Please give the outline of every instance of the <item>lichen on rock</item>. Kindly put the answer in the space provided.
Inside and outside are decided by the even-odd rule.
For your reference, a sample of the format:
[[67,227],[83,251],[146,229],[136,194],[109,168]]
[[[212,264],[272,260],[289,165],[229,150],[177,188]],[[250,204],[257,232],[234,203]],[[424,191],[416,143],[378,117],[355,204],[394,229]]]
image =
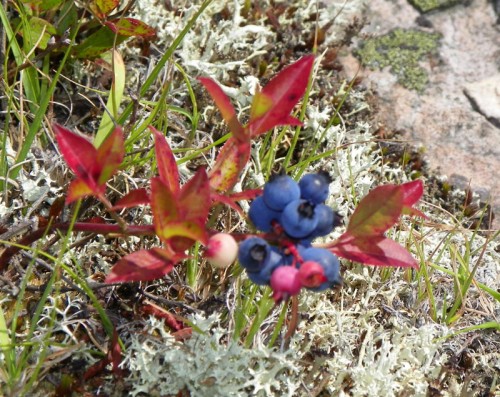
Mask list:
[[440,9],[448,8],[466,1],[462,0],[409,0],[409,3],[415,7],[419,11],[424,13]]
[[419,64],[425,57],[436,53],[439,43],[440,35],[416,30],[407,30],[398,28],[383,36],[371,38],[363,42],[360,47],[355,53],[360,59],[362,64],[372,69],[381,69],[386,67],[390,67],[391,72],[396,75],[400,84],[407,88],[422,91],[425,87],[428,80],[428,76],[426,70]]

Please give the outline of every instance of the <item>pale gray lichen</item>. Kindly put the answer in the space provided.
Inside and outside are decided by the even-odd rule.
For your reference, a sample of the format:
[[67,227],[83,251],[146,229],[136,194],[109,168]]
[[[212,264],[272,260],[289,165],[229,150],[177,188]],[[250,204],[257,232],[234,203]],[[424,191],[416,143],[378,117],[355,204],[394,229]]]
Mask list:
[[273,395],[292,396],[299,387],[297,377],[298,367],[296,363],[297,358],[290,352],[281,353],[261,345],[251,349],[244,348],[239,343],[230,341],[231,337],[226,329],[220,326],[218,316],[206,318],[197,316],[191,320],[203,332],[195,332],[189,340],[179,343],[165,330],[163,322],[150,317],[146,330],[140,335],[132,335],[122,364],[131,371],[126,381],[130,384],[132,397],[156,394],[163,395],[177,394],[181,390],[188,390],[191,397],[199,397],[211,396],[215,397],[236,396],[266,396]]

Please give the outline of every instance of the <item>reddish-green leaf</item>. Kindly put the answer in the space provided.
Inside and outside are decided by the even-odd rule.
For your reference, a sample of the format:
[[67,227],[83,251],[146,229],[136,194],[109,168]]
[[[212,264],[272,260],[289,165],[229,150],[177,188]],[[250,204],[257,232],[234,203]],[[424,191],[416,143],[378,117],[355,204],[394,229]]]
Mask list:
[[352,236],[345,233],[340,239],[336,241],[334,245],[329,247],[331,251],[339,256],[356,262],[378,266],[409,267],[418,268],[418,264],[416,261],[406,249],[396,242],[383,236],[369,236],[358,238]]
[[167,226],[161,230],[161,235],[157,230],[157,235],[163,240],[167,240],[176,237],[184,237],[192,240],[201,242],[202,244],[206,244],[208,240],[208,235],[204,225],[199,222],[187,220],[182,220],[180,221],[175,221],[169,222]]
[[105,22],[105,25],[109,27],[114,33],[125,36],[130,36],[151,37],[156,35],[155,29],[143,22],[137,19],[127,17]]
[[199,221],[204,224],[208,215],[211,204],[210,195],[210,186],[207,174],[204,168],[200,168],[190,180],[183,186],[178,200],[182,215],[180,219]]
[[66,128],[54,123],[53,128],[56,133],[56,138],[60,150],[66,162],[75,175],[88,183],[90,187],[97,183],[97,179],[101,172],[100,166],[96,160],[97,155],[97,151],[93,145],[86,139],[72,132]]
[[175,263],[172,261],[166,259],[155,250],[139,250],[141,251],[134,252],[120,259],[112,268],[105,280],[106,283],[140,281],[146,281],[160,278],[167,274],[172,270]]
[[96,160],[101,168],[101,173],[98,180],[98,184],[105,184],[109,179],[119,168],[124,158],[125,150],[123,132],[121,126],[117,126],[114,130],[102,143],[97,150],[97,156]]
[[166,184],[174,195],[178,193],[180,189],[179,174],[177,164],[173,153],[164,135],[153,127],[149,126],[150,130],[154,133],[155,145],[155,151],[159,176],[163,183]]
[[279,125],[284,125],[301,123],[296,119],[290,118],[290,114],[294,107],[305,93],[314,62],[314,56],[310,55],[302,58],[298,61],[284,69],[267,84],[254,98],[254,103],[252,103],[251,116],[248,126],[252,136],[257,136]]
[[366,236],[381,235],[398,221],[398,219],[401,214],[403,206],[403,193],[401,188],[397,185],[384,185],[374,189],[366,196],[361,200],[351,218],[347,227],[347,231],[350,235],[360,237]]
[[90,10],[100,19],[105,19],[119,4],[121,0],[94,0],[89,3]]
[[113,210],[118,210],[126,208],[130,208],[135,207],[141,205],[146,205],[150,203],[150,199],[148,191],[142,188],[140,189],[136,189],[131,191],[126,195],[116,202],[114,206],[113,205]]
[[121,378],[123,375],[122,370],[120,366],[122,359],[122,354],[121,347],[119,341],[119,337],[118,333],[114,327],[113,329],[113,333],[112,337],[108,351],[107,357],[109,361],[112,365],[112,371],[116,378]]
[[250,156],[250,144],[246,142],[239,142],[232,136],[224,145],[218,155],[214,166],[209,173],[210,186],[215,191],[227,193],[233,188],[237,181],[241,172],[245,166]]
[[153,214],[155,230],[159,238],[163,241],[172,236],[166,236],[169,226],[171,222],[179,221],[179,214],[177,197],[171,192],[168,186],[164,184],[160,178],[151,178],[151,206]]
[[70,204],[70,203],[87,196],[93,195],[97,196],[104,193],[104,187],[99,187],[95,186],[91,187],[82,179],[77,178],[71,182],[69,186],[66,200],[66,204]]
[[199,77],[198,80],[203,84],[216,104],[223,118],[228,125],[230,130],[237,140],[244,141],[248,141],[248,136],[245,130],[237,118],[235,110],[229,99],[218,84],[213,80],[209,78]]

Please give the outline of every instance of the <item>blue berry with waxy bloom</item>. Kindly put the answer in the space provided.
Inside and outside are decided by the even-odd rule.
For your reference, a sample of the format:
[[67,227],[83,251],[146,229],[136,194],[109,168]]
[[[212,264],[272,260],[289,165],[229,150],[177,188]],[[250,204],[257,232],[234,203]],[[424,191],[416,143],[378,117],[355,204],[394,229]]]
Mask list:
[[259,196],[253,200],[250,206],[248,214],[250,219],[256,228],[262,231],[266,232],[270,232],[272,229],[272,221],[279,221],[281,213],[272,209],[268,207],[264,201],[263,196]]
[[340,216],[334,212],[332,208],[324,204],[317,204],[314,209],[316,215],[318,219],[318,223],[316,227],[308,237],[307,235],[307,239],[312,239],[316,237],[325,236],[332,232],[336,226],[339,226],[340,220]]
[[241,266],[250,272],[257,272],[264,268],[271,256],[271,246],[264,239],[257,237],[250,237],[239,243],[238,258]]
[[316,262],[323,268],[324,274],[327,280],[316,287],[308,287],[310,290],[318,292],[323,291],[329,288],[333,288],[342,285],[342,279],[340,275],[340,267],[338,259],[335,255],[326,249],[312,247],[302,251],[301,254],[304,263],[309,262]]
[[314,231],[318,223],[318,218],[315,212],[315,206],[306,200],[294,200],[286,206],[281,215],[280,222],[281,225],[287,234],[293,238],[301,239],[307,236]]
[[317,204],[324,203],[328,196],[329,192],[329,186],[331,182],[331,178],[329,174],[325,171],[321,171],[317,173],[307,174],[300,179],[299,184],[301,194],[301,198],[311,201],[313,204]]
[[247,270],[247,275],[251,281],[259,285],[269,285],[271,277],[275,269],[283,265],[283,257],[276,250],[272,250],[270,254],[268,259],[264,265],[259,271],[253,272]]
[[282,210],[292,201],[299,199],[301,194],[299,186],[296,181],[286,174],[274,174],[265,185],[263,191],[263,199],[267,206],[272,209],[278,211]]

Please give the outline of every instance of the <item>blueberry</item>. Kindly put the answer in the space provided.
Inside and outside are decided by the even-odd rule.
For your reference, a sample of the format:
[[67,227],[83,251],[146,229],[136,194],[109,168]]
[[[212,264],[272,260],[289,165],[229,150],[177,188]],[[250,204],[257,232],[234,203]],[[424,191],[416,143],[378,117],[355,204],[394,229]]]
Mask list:
[[266,205],[262,196],[259,196],[251,203],[248,214],[250,219],[256,228],[262,231],[266,232],[270,232],[272,229],[272,221],[274,220],[278,221],[281,213],[277,211],[273,210]]
[[240,263],[247,271],[254,272],[260,271],[266,264],[269,260],[271,255],[271,247],[264,239],[257,237],[250,237],[239,244],[238,257]]
[[304,239],[311,240],[317,237],[325,236],[332,232],[335,227],[339,225],[340,221],[340,216],[333,211],[330,207],[324,204],[319,204],[315,206],[315,213],[318,219],[318,223],[316,227],[309,236]]
[[250,280],[259,285],[269,285],[271,277],[275,269],[283,265],[283,258],[276,250],[272,250],[266,263],[257,271],[252,272],[247,269],[247,274]]
[[281,225],[287,234],[293,238],[304,238],[314,231],[318,223],[318,218],[315,212],[315,206],[306,200],[294,200],[285,207],[281,215],[280,221]]
[[299,199],[301,194],[299,186],[292,178],[284,174],[278,174],[272,176],[269,181],[265,184],[262,197],[267,206],[272,209],[278,211],[282,210],[292,201]]
[[335,255],[326,249],[320,248],[309,248],[302,251],[301,254],[304,263],[309,261],[316,262],[323,268],[325,276],[327,280],[317,287],[309,288],[310,290],[318,292],[341,285],[342,281],[339,271],[340,271],[339,262]]
[[331,178],[329,174],[324,171],[319,171],[321,172],[310,174],[306,174],[300,179],[299,184],[301,194],[301,198],[308,200],[315,204],[324,203],[328,196],[329,192],[329,186],[331,182]]

